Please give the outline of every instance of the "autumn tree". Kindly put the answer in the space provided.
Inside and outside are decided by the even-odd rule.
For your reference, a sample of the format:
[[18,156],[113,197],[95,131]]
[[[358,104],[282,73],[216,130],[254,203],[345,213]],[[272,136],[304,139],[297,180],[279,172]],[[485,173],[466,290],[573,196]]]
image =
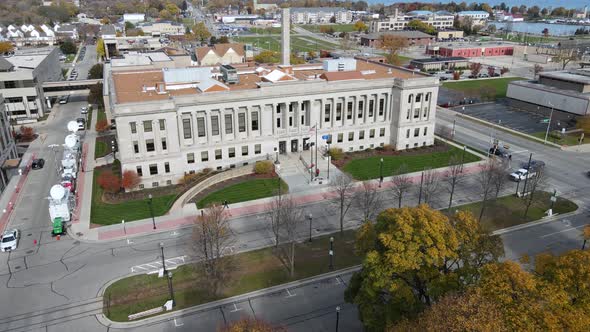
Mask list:
[[353,201],[353,207],[354,209],[360,217],[362,221],[372,221],[376,216],[383,208],[383,201],[380,194],[377,190],[378,188],[377,184],[366,181],[362,183],[361,188],[355,193]]
[[381,330],[405,317],[412,317],[448,293],[464,289],[478,280],[482,266],[495,261],[504,253],[501,240],[484,232],[479,224],[470,213],[461,211],[449,217],[424,205],[412,208],[388,209],[380,213],[375,223],[364,223],[358,231],[355,246],[359,255],[364,256],[362,269],[354,274],[345,293],[345,300],[357,305],[361,320],[368,330]]
[[408,28],[417,30],[431,35],[435,35],[437,31],[437,30],[434,26],[430,25],[429,24],[417,19],[415,19],[408,22],[407,26]]
[[254,56],[254,60],[259,63],[278,63],[280,60],[280,55],[278,52],[274,52],[269,50],[261,51],[258,55]]
[[383,34],[380,38],[379,43],[381,48],[387,51],[386,59],[387,58],[389,64],[399,65],[401,62],[398,55],[399,51],[404,49],[408,47],[408,40],[405,38],[400,36],[388,34]]
[[236,321],[234,321],[227,325],[222,328],[218,329],[218,332],[287,332],[286,328],[274,326],[260,319],[255,319],[247,317]]
[[582,233],[583,241],[582,250],[584,250],[586,245],[587,241],[590,240],[590,225],[585,225],[583,229],[583,235]]
[[121,181],[119,177],[115,175],[112,171],[102,171],[98,177],[97,182],[100,187],[107,192],[112,193],[116,193],[120,191],[121,185]]
[[[497,92],[496,88],[492,86],[487,85],[477,89],[477,90],[483,101],[484,100],[494,100],[496,97]],[[478,93],[474,91],[474,96]]]
[[455,70],[457,71],[453,71],[453,80],[458,80],[460,79],[462,74],[463,74],[463,71],[459,71]]
[[455,189],[457,185],[464,181],[463,170],[463,164],[461,160],[457,155],[453,155],[449,160],[449,166],[446,172],[446,177],[447,189],[450,195],[449,199],[448,210],[450,211],[452,206]]
[[0,54],[4,54],[12,52],[14,49],[14,47],[12,43],[8,41],[3,41],[1,42],[0,43]]
[[141,181],[140,180],[139,176],[136,171],[132,170],[127,170],[123,172],[123,173],[121,181],[121,187],[122,187],[127,190],[131,190],[137,187]]
[[506,67],[502,67],[500,71],[500,75],[502,76],[507,73],[510,72],[510,69]]
[[107,120],[105,119],[100,119],[102,120],[98,120],[95,126],[95,130],[100,133],[102,133],[108,131],[110,128],[110,126]]
[[96,44],[96,50],[97,54],[101,59],[106,57],[106,52],[104,42],[102,38],[98,38]]
[[469,67],[470,71],[471,71],[471,75],[477,77],[479,74],[482,68],[482,67],[481,63],[471,63]]
[[582,116],[577,118],[576,121],[576,126],[578,129],[582,129],[585,134],[590,134],[590,116],[586,115],[587,116]]
[[235,241],[233,233],[230,227],[227,212],[222,205],[216,204],[212,204],[205,208],[204,212],[194,220],[192,234],[192,251],[202,260],[205,276],[202,281],[206,285],[205,289],[213,295],[218,296],[222,287],[229,281],[234,266],[233,261],[233,256],[229,255],[231,247]]
[[489,77],[493,77],[495,73],[495,68],[491,66],[488,66],[487,68],[487,72]]
[[537,64],[535,64],[534,67],[533,72],[534,70],[534,77],[536,78],[538,74],[544,70],[544,69],[541,65]]
[[211,34],[204,23],[205,22],[197,22],[192,28],[192,32],[195,38],[203,42],[207,40],[211,37]]
[[360,20],[356,22],[355,21],[354,27],[355,31],[361,32],[363,31],[367,31],[368,29],[367,25],[362,21]]
[[20,136],[21,140],[26,141],[31,141],[34,139],[35,135],[34,129],[31,127],[25,126],[21,126],[19,130],[20,132]]
[[353,202],[354,196],[354,189],[352,180],[349,176],[345,174],[341,174],[333,178],[333,180],[329,183],[336,195],[336,208],[339,216],[340,232],[342,236],[344,229],[344,219],[350,208]]

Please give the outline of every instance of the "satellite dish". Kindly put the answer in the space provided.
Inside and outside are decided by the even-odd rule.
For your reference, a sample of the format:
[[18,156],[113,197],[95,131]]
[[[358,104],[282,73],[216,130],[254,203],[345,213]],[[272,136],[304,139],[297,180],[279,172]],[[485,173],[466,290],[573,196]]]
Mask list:
[[59,184],[55,184],[57,185],[52,186],[50,190],[50,194],[51,198],[55,200],[59,200],[63,198],[64,197],[66,192],[64,187]]
[[78,123],[75,121],[69,121],[67,125],[67,129],[72,132],[77,132],[79,127]]
[[76,135],[75,134],[71,134],[65,137],[65,144],[68,148],[73,149],[76,145],[78,143],[78,139]]

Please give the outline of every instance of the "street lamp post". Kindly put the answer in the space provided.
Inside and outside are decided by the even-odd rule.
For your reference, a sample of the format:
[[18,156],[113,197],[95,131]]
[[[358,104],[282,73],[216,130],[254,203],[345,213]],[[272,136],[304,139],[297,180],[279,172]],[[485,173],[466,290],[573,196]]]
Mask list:
[[384,160],[382,157],[380,160],[380,173],[379,188],[381,188],[383,180],[383,164]]
[[168,271],[167,275],[168,279],[168,284],[169,288],[170,296],[172,303],[173,308],[175,305],[175,300],[173,287],[172,282],[172,272]]
[[149,198],[148,203],[152,220],[153,226],[154,231],[156,228],[155,220],[153,210],[152,204],[153,202],[153,198],[152,194],[149,194],[148,197]]
[[336,309],[336,332],[338,332],[339,326],[339,322],[340,308],[341,310],[340,306],[337,306]]
[[162,242],[160,242],[161,255],[163,268],[163,273],[165,276],[167,272],[165,263],[164,252],[164,243]]
[[309,213],[308,217],[309,221],[309,242],[312,242],[312,217],[313,219],[312,213]]
[[551,107],[551,109],[549,121],[547,127],[544,142],[545,145],[547,143],[548,135],[550,129],[550,125],[552,120],[552,117],[554,109],[552,104],[550,103],[552,102],[548,102],[548,103]]
[[330,257],[329,270],[333,270],[333,260],[334,252],[333,247],[334,237],[330,237],[330,246],[329,255]]

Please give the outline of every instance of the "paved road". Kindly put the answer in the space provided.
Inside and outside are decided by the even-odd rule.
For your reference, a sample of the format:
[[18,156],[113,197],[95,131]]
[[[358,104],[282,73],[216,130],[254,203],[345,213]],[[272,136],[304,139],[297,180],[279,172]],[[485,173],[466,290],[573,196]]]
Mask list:
[[[41,147],[54,143],[61,143],[65,134],[65,122],[78,116],[78,109],[85,101],[68,103],[56,112],[55,122],[39,127],[39,131],[48,135],[43,144],[32,145],[48,162],[42,171],[34,171],[23,189],[23,201],[19,203],[11,226],[18,225],[23,231],[23,239],[17,251],[1,256],[0,281],[0,297],[12,301],[0,301],[0,331],[46,330],[51,331],[107,331],[106,327],[100,325],[94,316],[100,309],[98,291],[108,281],[131,273],[131,268],[159,260],[158,242],[164,242],[166,258],[190,255],[186,248],[191,235],[188,229],[146,236],[126,241],[98,244],[81,243],[65,236],[59,242],[49,236],[49,220],[43,200],[55,179],[52,169],[53,162],[50,150]],[[525,161],[530,150],[547,163],[551,186],[557,188],[562,195],[576,199],[583,207],[578,214],[513,233],[503,235],[508,258],[515,258],[524,253],[534,254],[546,250],[559,251],[580,246],[580,227],[586,220],[589,187],[584,172],[590,156],[563,151],[489,129],[484,126],[456,118],[450,110],[439,111],[440,124],[449,125],[455,118],[457,127],[456,139],[483,150],[489,148],[489,134],[497,137],[511,146],[514,162]],[[335,306],[342,303],[342,292],[345,286],[336,285],[333,280],[296,290],[297,296],[287,298],[283,295],[269,296],[252,301],[252,307],[238,302],[239,314],[255,314],[277,324],[285,324],[297,331],[309,330],[316,331],[332,330]],[[224,308],[185,317],[175,323],[167,320],[137,329],[142,331],[181,330],[207,330],[237,316],[230,312],[235,308]],[[239,236],[235,251],[249,250],[272,244],[272,235],[264,225],[264,216],[254,216],[232,220],[232,227]],[[314,235],[337,230],[335,215],[327,202],[319,202],[305,208],[314,215]],[[353,306],[344,305],[341,318],[349,321],[340,326],[351,326],[354,331],[358,323]],[[457,198],[463,202],[474,198],[473,186],[466,184]],[[303,224],[300,231],[301,238],[307,237],[308,224]],[[352,227],[359,223],[352,218],[345,226]],[[434,206],[443,206],[446,200],[442,197]],[[37,239],[38,245],[33,245],[33,239]]]

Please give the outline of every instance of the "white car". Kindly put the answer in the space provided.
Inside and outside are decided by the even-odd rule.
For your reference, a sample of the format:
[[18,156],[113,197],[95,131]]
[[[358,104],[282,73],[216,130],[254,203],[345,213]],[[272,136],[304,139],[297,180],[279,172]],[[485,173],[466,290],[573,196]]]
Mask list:
[[4,252],[15,250],[17,248],[18,242],[20,235],[19,231],[16,229],[12,229],[14,230],[6,231],[2,236],[0,242],[0,250]]
[[88,108],[86,107],[81,107],[81,114],[87,114],[88,112]]
[[511,181],[512,180],[518,182],[519,182],[528,178],[531,178],[537,175],[536,171],[530,172],[529,174],[528,170],[524,169],[518,169],[518,170],[510,174]]

